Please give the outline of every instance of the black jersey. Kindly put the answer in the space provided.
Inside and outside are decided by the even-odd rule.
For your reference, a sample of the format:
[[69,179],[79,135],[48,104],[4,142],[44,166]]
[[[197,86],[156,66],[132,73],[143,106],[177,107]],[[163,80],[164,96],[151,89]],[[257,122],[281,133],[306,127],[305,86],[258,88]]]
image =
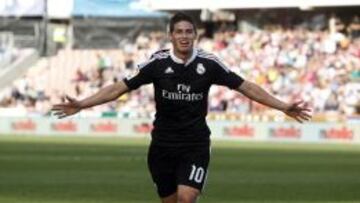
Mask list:
[[210,131],[206,123],[206,118],[208,106],[208,95],[211,84],[226,86],[232,89],[238,88],[244,80],[241,77],[232,72],[212,54],[206,52],[200,49],[194,49],[191,58],[185,64],[173,54],[172,50],[162,50],[154,53],[149,61],[139,65],[139,71],[137,75],[129,79],[123,79],[129,89],[133,90],[145,84],[153,83],[155,92],[156,111],[154,124],[154,128],[152,132],[152,143],[161,145],[182,144],[186,145],[197,144],[209,144],[209,139]]

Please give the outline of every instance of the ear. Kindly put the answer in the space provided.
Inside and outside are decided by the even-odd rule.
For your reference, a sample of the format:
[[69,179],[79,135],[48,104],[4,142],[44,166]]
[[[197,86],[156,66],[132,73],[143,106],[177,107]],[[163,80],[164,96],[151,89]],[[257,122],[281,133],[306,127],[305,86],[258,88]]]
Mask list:
[[168,31],[167,36],[170,42],[173,42],[173,38],[170,32],[169,33]]
[[170,26],[169,24],[166,28],[166,31],[168,39],[171,41],[171,34],[170,30]]

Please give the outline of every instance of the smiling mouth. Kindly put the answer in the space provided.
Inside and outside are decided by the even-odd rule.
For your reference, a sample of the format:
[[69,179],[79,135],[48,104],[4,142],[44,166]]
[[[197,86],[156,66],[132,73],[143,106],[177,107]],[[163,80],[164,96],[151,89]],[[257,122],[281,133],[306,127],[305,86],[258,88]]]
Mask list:
[[180,42],[180,46],[189,46],[191,44],[188,42]]

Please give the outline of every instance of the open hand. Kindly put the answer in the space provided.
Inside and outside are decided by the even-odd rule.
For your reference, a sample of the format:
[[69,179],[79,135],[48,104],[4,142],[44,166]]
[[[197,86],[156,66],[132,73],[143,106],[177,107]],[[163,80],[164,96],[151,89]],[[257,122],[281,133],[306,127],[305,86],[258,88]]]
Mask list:
[[298,122],[303,123],[303,121],[307,121],[311,119],[311,114],[310,116],[311,109],[307,107],[305,102],[303,101],[299,101],[289,105],[289,107],[283,112],[287,115],[293,118],[298,121]]
[[52,109],[50,110],[54,111],[54,115],[61,119],[62,118],[78,113],[82,108],[81,107],[79,101],[75,100],[75,99],[68,96],[65,96],[67,102],[62,103],[53,105]]

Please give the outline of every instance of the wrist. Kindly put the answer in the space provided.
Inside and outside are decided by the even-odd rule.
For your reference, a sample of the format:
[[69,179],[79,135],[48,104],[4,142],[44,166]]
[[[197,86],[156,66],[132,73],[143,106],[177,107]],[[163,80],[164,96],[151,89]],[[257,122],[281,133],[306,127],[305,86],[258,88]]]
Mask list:
[[81,110],[85,108],[86,108],[86,103],[85,105],[84,101],[80,101],[79,100],[78,105],[79,110]]
[[282,105],[281,111],[286,112],[287,110],[288,112],[291,107],[291,104],[285,103]]

